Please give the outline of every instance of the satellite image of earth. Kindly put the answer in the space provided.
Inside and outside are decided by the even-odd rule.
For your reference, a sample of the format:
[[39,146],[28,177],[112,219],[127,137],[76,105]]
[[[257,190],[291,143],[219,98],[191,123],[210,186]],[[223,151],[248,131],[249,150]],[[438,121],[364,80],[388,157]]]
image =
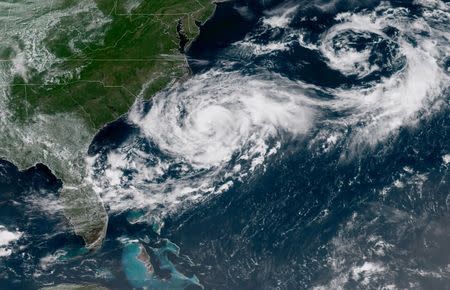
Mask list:
[[0,290],[33,290],[222,289],[226,290],[325,289],[450,289],[450,1],[433,0],[0,0]]

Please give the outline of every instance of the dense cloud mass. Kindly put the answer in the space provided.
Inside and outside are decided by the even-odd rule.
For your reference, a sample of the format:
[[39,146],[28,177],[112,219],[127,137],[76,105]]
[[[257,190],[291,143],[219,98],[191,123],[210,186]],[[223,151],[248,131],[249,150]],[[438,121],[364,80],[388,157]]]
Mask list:
[[[9,201],[0,203],[0,286],[19,285],[17,290],[62,283],[97,284],[116,289],[444,289],[450,282],[449,237],[450,182],[449,105],[450,79],[450,4],[439,0],[377,1],[337,0],[333,1],[232,0],[220,1],[214,14],[200,29],[200,34],[185,53],[192,74],[172,83],[148,99],[153,80],[147,80],[129,112],[101,129],[90,143],[88,131],[73,114],[37,114],[29,123],[13,123],[8,109],[0,113],[2,141],[21,140],[21,144],[9,148],[34,153],[33,148],[43,148],[41,156],[27,155],[45,159],[49,168],[41,164],[24,171],[5,161],[0,161],[0,196]],[[30,72],[41,73],[45,81],[55,84],[69,75],[76,77],[79,71],[52,70],[59,59],[39,43],[49,36],[41,31],[30,35],[24,19],[9,53],[14,60],[0,65],[0,80],[11,81],[11,73],[27,81]],[[104,241],[95,251],[89,251],[63,214],[72,208],[59,200],[66,190],[78,191],[80,184],[102,202],[108,214],[109,222]],[[61,19],[69,19],[70,27],[79,32],[69,46],[74,52],[86,43],[102,40],[113,15],[103,15],[93,3],[34,17],[30,28],[46,23],[56,31]],[[138,0],[127,0],[121,12],[127,15],[143,3]],[[6,16],[0,10],[0,21],[21,16],[21,11]],[[54,175],[66,171],[65,184]],[[72,20],[80,13],[85,16],[80,23]],[[45,12],[52,3],[46,0],[42,5]],[[0,0],[0,8],[14,5]],[[0,105],[8,101],[6,88]],[[51,143],[57,136],[67,142]],[[7,220],[11,212],[21,218]]]
[[[171,211],[187,203],[201,201],[212,193],[220,192],[236,179],[242,179],[278,150],[282,143],[293,138],[312,138],[311,142],[346,143],[349,149],[344,158],[350,158],[366,147],[371,147],[393,135],[403,126],[412,126],[419,120],[437,111],[445,99],[449,76],[443,63],[449,52],[448,22],[435,20],[434,14],[448,17],[448,12],[421,5],[423,17],[413,17],[408,9],[384,3],[369,11],[337,13],[319,33],[302,27],[302,23],[318,22],[317,16],[307,16],[297,19],[305,7],[292,3],[285,3],[261,17],[254,32],[248,33],[244,40],[233,43],[214,67],[196,75],[187,81],[157,95],[146,108],[138,101],[127,119],[140,130],[122,146],[110,151],[95,171],[102,176],[99,180],[97,189],[111,209],[120,211],[136,207]],[[304,70],[293,76],[276,68],[272,72],[270,65],[284,55],[304,48],[323,61],[338,80],[334,85],[312,84],[301,78]],[[264,68],[251,63],[266,55],[271,61]],[[292,65],[305,66],[306,59],[295,59]],[[235,60],[240,57],[250,62],[244,66]],[[148,146],[156,148],[149,152]]]

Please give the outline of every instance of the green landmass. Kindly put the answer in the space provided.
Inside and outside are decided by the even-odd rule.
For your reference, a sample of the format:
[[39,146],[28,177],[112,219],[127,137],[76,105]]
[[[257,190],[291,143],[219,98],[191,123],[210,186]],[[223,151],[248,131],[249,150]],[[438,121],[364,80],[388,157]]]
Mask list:
[[[98,129],[127,112],[137,98],[147,99],[172,83],[188,76],[189,71],[184,54],[180,50],[180,31],[188,40],[187,46],[198,34],[199,30],[196,22],[202,23],[213,14],[214,6],[212,0],[95,0],[95,4],[87,0],[41,0],[37,1],[19,1],[21,6],[0,2],[0,24],[6,28],[0,40],[0,105],[4,114],[0,114],[0,157],[12,161],[23,170],[39,162],[46,164],[64,184],[60,194],[65,214],[73,226],[76,233],[85,239],[87,248],[95,248],[101,245],[107,228],[108,218],[105,208],[98,195],[92,188],[85,160],[89,144]],[[9,71],[15,71],[13,77]]]
[[60,23],[49,32],[45,41],[48,49],[61,60],[55,69],[69,71],[82,68],[75,77],[60,77],[52,82],[46,82],[44,74],[34,74],[27,82],[22,76],[15,76],[12,88],[11,108],[19,121],[26,121],[37,111],[49,114],[70,112],[74,112],[83,118],[91,129],[95,130],[126,113],[138,95],[148,98],[175,80],[185,77],[188,73],[185,57],[180,51],[177,23],[181,21],[183,32],[191,42],[199,32],[196,22],[203,22],[212,14],[214,6],[211,0],[145,0],[131,11],[126,11],[125,1],[96,0],[99,9],[113,20],[107,27],[102,43],[89,44],[84,47],[80,43],[77,51],[70,47],[70,40],[75,32],[63,30],[73,19],[62,19]]

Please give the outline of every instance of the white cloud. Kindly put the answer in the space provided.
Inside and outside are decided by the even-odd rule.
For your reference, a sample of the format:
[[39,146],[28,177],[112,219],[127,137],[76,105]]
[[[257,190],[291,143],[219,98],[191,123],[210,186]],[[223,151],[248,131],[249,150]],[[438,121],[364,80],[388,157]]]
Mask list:
[[10,231],[5,227],[1,225],[0,226],[0,257],[8,256],[12,254],[13,250],[11,247],[11,244],[18,240],[22,237],[23,233],[17,230],[15,231]]

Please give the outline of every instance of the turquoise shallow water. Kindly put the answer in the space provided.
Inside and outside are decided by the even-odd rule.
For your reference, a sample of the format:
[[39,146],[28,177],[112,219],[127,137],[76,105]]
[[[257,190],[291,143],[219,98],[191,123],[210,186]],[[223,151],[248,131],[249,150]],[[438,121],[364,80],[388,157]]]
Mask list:
[[127,278],[134,287],[140,288],[150,284],[150,280],[152,279],[152,275],[148,272],[146,267],[144,263],[137,258],[140,253],[140,244],[132,242],[126,245],[123,250],[122,260],[123,268]]
[[[413,73],[404,74],[432,54],[433,48],[427,46],[413,59],[404,59],[403,55],[417,51],[421,40],[428,44],[436,40],[426,31],[416,30],[419,26],[397,27],[401,23],[418,25],[426,22],[433,33],[450,31],[450,15],[440,20],[435,14],[440,8],[392,0],[392,9],[374,11],[377,2],[367,8],[347,7],[348,1],[332,1],[340,4],[336,11],[324,12],[320,9],[306,9],[308,5],[325,1],[301,1],[290,24],[281,28],[267,12],[273,10],[274,16],[283,16],[280,6],[295,4],[285,0],[277,7],[249,7],[255,14],[255,26],[245,25],[244,16],[238,13],[236,0],[221,4],[193,46],[194,80],[210,69],[232,77],[205,80],[204,91],[185,97],[167,98],[167,113],[177,106],[179,128],[183,133],[204,132],[214,128],[205,122],[191,122],[203,106],[217,99],[213,107],[238,108],[248,94],[240,94],[237,102],[221,103],[237,85],[250,86],[273,78],[280,81],[273,83],[282,95],[296,94],[297,81],[308,84],[308,103],[314,102],[318,118],[310,133],[295,139],[282,132],[267,143],[281,141],[278,151],[252,172],[246,170],[252,163],[239,157],[249,150],[243,145],[223,170],[224,174],[232,173],[237,165],[250,176],[237,182],[226,191],[200,203],[190,205],[164,219],[158,224],[152,210],[140,209],[125,196],[122,201],[130,204],[130,210],[111,215],[105,242],[99,250],[87,252],[82,239],[74,235],[64,216],[54,212],[48,213],[51,204],[45,203],[45,212],[30,202],[56,196],[62,185],[46,166],[40,165],[21,171],[12,164],[0,160],[0,224],[11,230],[23,232],[22,238],[7,247],[16,252],[0,259],[0,289],[31,290],[48,285],[65,283],[102,285],[111,290],[142,289],[215,289],[220,290],[287,289],[449,289],[450,277],[450,227],[450,129],[448,84],[432,110],[425,104],[414,125],[409,120],[390,137],[366,149],[353,144],[354,133],[362,130],[377,112],[379,122],[393,112],[402,118],[412,104],[408,98],[404,108],[402,90],[414,95],[418,85],[432,80],[431,75],[419,80],[420,70],[434,62],[447,75],[450,64],[449,52],[437,60],[429,59]],[[90,146],[90,155],[98,157],[99,178],[104,178],[114,165],[107,157],[121,151],[123,161],[131,156],[146,168],[156,168],[167,160],[176,160],[153,183],[194,184],[205,175],[177,157],[167,155],[156,140],[142,137],[145,127],[138,128],[124,117],[102,129]],[[123,167],[124,187],[142,185],[141,172]],[[387,88],[365,112],[366,90],[380,86]],[[340,57],[351,50],[360,57],[354,64],[363,70],[347,75],[349,62]],[[153,269],[138,258],[143,246],[150,257]],[[335,57],[330,64],[315,44],[328,43],[325,53]],[[238,123],[245,110],[236,110],[230,123]],[[147,114],[155,103],[144,104],[143,114]],[[373,20],[384,27],[374,34]],[[199,104],[189,111],[186,100]],[[149,199],[162,192],[148,190]],[[369,27],[360,27],[360,19],[366,19]],[[252,132],[260,132],[264,126],[258,124]],[[198,143],[207,150],[211,142]],[[341,108],[335,104],[360,105]],[[250,82],[243,83],[235,76],[243,77]],[[321,43],[321,35],[331,36]],[[217,116],[209,111],[201,116]],[[266,104],[260,111],[272,110]],[[280,121],[290,119],[278,114]],[[234,45],[225,45],[227,37]],[[145,152],[136,158],[134,152]]]
[[150,250],[157,262],[152,264],[158,265],[160,270],[168,273],[168,279],[161,279],[152,273],[149,272],[145,264],[138,257],[141,252],[141,245],[139,242],[133,241],[125,245],[122,256],[122,265],[127,278],[130,283],[133,287],[140,288],[146,287],[150,289],[184,289],[190,286],[196,286],[199,288],[203,288],[196,276],[189,278],[179,272],[171,261],[168,256],[170,254],[178,256],[179,252],[179,247],[168,240],[164,240],[164,244],[159,248],[150,248]]

